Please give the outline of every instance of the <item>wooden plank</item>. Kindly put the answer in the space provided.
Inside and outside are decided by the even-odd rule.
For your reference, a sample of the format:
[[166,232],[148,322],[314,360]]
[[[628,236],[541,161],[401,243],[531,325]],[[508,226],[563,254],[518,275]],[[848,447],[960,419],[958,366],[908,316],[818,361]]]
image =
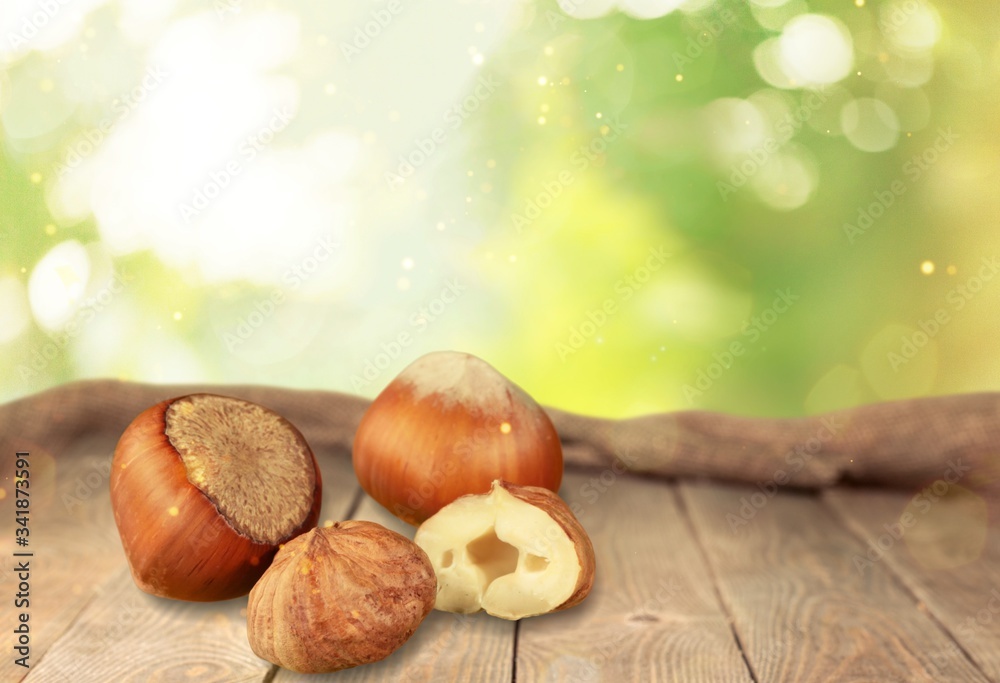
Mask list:
[[[106,536],[108,524],[123,563],[116,575],[102,586],[75,621],[62,624],[65,631],[24,681],[28,683],[58,680],[72,680],[76,683],[116,681],[264,681],[274,667],[252,653],[247,640],[245,617],[246,597],[215,603],[193,603],[169,600],[146,595],[135,586],[125,566],[113,519],[109,517],[99,531]],[[358,489],[348,456],[341,454],[317,454],[324,482],[322,519],[345,517]],[[75,531],[89,535],[98,533],[88,525]],[[105,487],[99,495],[110,509],[108,492]],[[51,598],[58,601],[61,591],[53,587]]]
[[[747,658],[759,681],[936,681],[987,681],[981,672],[954,646],[954,641],[928,615],[917,608],[916,602],[882,565],[860,574],[851,559],[864,549],[860,541],[844,527],[816,496],[784,490],[771,499],[755,488],[714,484],[683,484],[680,490]],[[947,652],[951,647],[956,652],[942,668],[930,653]],[[749,507],[744,509],[747,525],[733,524],[745,499]]]
[[246,640],[245,613],[246,598],[214,603],[188,603],[153,597],[139,591],[125,568],[107,583],[65,634],[25,679],[26,683],[69,680],[82,683],[114,681],[160,681],[193,680],[220,683],[231,681],[263,681],[271,666],[252,655]]
[[[420,682],[455,681],[474,681],[488,683],[509,683],[513,675],[514,624],[482,613],[466,616],[434,611],[425,620],[408,642],[387,658],[379,662],[327,675],[304,675],[280,669],[273,683],[319,683],[326,681],[361,683],[392,681]],[[352,518],[379,523],[412,539],[416,529],[398,519],[366,495]]]
[[578,513],[594,544],[597,560],[595,586],[590,596],[579,606],[560,613],[520,621],[517,655],[518,680],[656,681],[717,682],[751,680],[692,535],[677,502],[673,487],[658,481],[618,475],[610,470],[587,473],[567,473],[561,493]]
[[[866,572],[883,562],[943,625],[982,670],[994,681],[1000,681],[1000,570],[1000,529],[997,525],[998,499],[987,500],[967,489],[941,480],[940,484],[912,493],[874,489],[839,489],[824,493],[824,499],[863,542],[864,550],[854,561],[858,571]],[[940,669],[947,667],[955,652],[930,652]]]
[[[4,653],[14,653],[13,621],[23,610],[29,613],[30,639],[30,663],[33,668],[90,601],[101,584],[124,567],[125,562],[111,512],[108,493],[108,474],[115,440],[106,438],[82,439],[66,452],[51,454],[40,448],[30,448],[28,547],[15,546],[13,520],[14,513],[13,459],[5,454],[0,465],[3,470],[0,483],[5,492],[3,502],[4,532],[0,538],[0,584],[4,591],[4,617],[0,647]],[[29,606],[24,610],[12,605],[19,581],[15,575],[12,552],[32,552],[29,562]],[[0,661],[0,681],[20,681],[31,671],[14,664],[12,656],[4,656]]]

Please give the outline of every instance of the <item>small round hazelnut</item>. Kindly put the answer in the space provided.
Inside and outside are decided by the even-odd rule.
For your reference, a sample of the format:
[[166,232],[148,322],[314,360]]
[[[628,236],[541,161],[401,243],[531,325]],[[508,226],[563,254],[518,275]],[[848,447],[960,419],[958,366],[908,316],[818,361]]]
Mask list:
[[427,554],[407,538],[373,522],[347,521],[309,531],[286,544],[277,553],[272,564],[250,592],[247,610],[247,633],[252,650],[259,656],[284,668],[304,673],[331,672],[381,660],[403,645],[433,608],[438,583]]

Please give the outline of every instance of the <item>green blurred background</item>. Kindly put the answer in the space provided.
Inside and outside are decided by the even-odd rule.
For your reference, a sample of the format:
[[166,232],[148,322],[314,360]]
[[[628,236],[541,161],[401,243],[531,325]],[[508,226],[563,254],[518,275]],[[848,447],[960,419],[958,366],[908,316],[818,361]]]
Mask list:
[[80,378],[109,377],[155,382],[259,383],[375,394],[408,363],[426,351],[450,347],[480,354],[546,404],[610,417],[695,407],[765,415],[795,415],[900,397],[1000,389],[994,344],[1000,330],[1000,234],[1000,9],[992,1],[644,0],[306,2],[130,0],[4,0],[0,25],[0,401]]

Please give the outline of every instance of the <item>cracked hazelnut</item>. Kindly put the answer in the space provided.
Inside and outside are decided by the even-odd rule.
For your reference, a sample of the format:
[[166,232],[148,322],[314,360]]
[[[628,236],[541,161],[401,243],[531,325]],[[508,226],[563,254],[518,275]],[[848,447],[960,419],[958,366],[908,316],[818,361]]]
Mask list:
[[414,541],[428,554],[440,584],[435,606],[439,610],[461,613],[473,613],[482,609],[494,616],[513,620],[568,608],[580,603],[592,588],[595,571],[595,557],[590,539],[565,502],[554,493],[544,488],[520,486],[496,480],[488,494],[464,496],[447,505],[418,528]]
[[225,600],[246,594],[268,566],[279,546],[317,523],[321,499],[321,476],[313,455],[301,433],[285,419],[261,406],[237,399],[209,394],[197,394],[165,401],[144,411],[128,426],[118,442],[112,462],[110,493],[114,516],[134,581],[143,590],[157,596],[195,601]]

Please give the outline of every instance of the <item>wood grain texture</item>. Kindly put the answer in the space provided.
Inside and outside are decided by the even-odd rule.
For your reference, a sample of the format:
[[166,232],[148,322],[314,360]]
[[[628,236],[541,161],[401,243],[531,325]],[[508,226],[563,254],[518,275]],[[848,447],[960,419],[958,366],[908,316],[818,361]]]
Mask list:
[[[932,486],[910,493],[872,489],[836,489],[824,493],[823,498],[862,541],[865,551],[855,562],[866,571],[883,562],[948,631],[991,680],[1000,682],[1000,530],[997,526],[1000,516],[1000,500],[982,498],[960,485],[940,486],[935,490]],[[955,651],[950,649],[930,654],[942,668],[947,668]]]
[[[514,624],[482,614],[466,616],[434,611],[424,621],[413,636],[402,647],[380,662],[325,675],[305,675],[280,669],[273,683],[321,683],[325,681],[356,683],[399,681],[406,683],[449,681],[474,681],[486,683],[508,683],[512,680]],[[376,522],[412,539],[415,528],[401,521],[368,496],[364,497],[353,518]]]
[[631,476],[617,476],[611,471],[567,475],[561,493],[573,508],[593,541],[597,561],[595,585],[589,597],[580,605],[563,612],[521,620],[518,639],[517,660],[518,681],[675,681],[679,683],[713,682],[750,682],[749,674],[681,510],[677,506],[672,486]]
[[[946,681],[979,682],[988,680],[928,614],[918,610],[914,599],[883,566],[877,565],[865,572],[857,571],[852,557],[865,551],[860,541],[850,533],[816,496],[783,490],[770,500],[755,488],[700,483],[681,485],[681,493],[749,663],[760,682],[865,681],[884,683],[939,682]],[[739,515],[742,499],[758,501],[748,525],[733,526],[727,514]],[[951,652],[945,667],[935,654]]]
[[[120,559],[117,573],[93,594],[86,607],[76,618],[62,620],[63,634],[48,650],[26,678],[26,683],[68,680],[79,683],[114,681],[204,681],[220,683],[234,681],[264,681],[274,667],[254,655],[247,640],[245,619],[246,597],[216,603],[193,603],[157,598],[144,593],[137,588],[128,572],[112,518],[108,517],[100,523],[76,527],[78,533],[85,536],[99,529],[106,535],[109,529]],[[358,489],[348,458],[321,452],[317,454],[324,483],[322,518],[340,519],[346,515]],[[111,512],[107,486],[93,496]],[[71,574],[59,577],[63,585],[72,585]],[[50,596],[57,600],[61,590],[53,585]]]
[[13,602],[18,581],[13,570],[15,565],[12,552],[34,552],[34,557],[16,559],[29,561],[31,652],[30,662],[33,667],[93,598],[99,586],[110,576],[122,570],[125,561],[114,523],[108,495],[108,475],[114,441],[99,439],[82,439],[58,458],[40,448],[30,448],[29,545],[25,548],[15,546],[13,516],[12,458],[4,457],[0,466],[4,470],[0,485],[10,491],[0,507],[4,514],[3,532],[0,536],[0,587],[3,591],[3,619],[0,646],[5,654],[0,661],[0,681],[19,681],[30,672],[12,662],[14,644],[13,619],[24,610],[15,608]]
[[192,603],[169,600],[145,594],[136,587],[125,568],[104,585],[80,616],[25,679],[26,683],[61,681],[80,683],[103,683],[111,680],[132,683],[151,681],[203,681],[207,683],[226,683],[230,681],[263,681],[271,666],[253,655],[246,640],[245,617],[245,598],[213,603]]

